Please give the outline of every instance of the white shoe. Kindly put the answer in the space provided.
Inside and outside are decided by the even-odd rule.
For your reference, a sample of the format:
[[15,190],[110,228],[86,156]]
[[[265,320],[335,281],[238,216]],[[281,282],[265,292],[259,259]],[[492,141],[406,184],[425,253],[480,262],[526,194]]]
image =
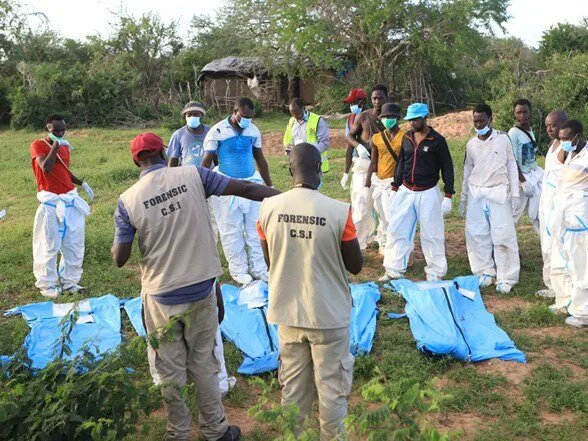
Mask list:
[[387,274],[383,274],[385,275],[379,278],[378,277],[378,282],[380,282],[384,283],[389,281],[393,279]]
[[266,270],[265,272],[252,272],[252,274],[251,274],[254,279],[261,280],[261,281],[268,282],[269,280],[269,274]]
[[503,293],[507,293],[511,292],[512,288],[512,287],[510,284],[506,283],[498,283],[496,288],[497,292]]
[[554,290],[552,289],[542,289],[544,290],[540,290],[535,293],[535,296],[541,298],[555,298],[556,296],[556,294]]
[[62,291],[61,287],[57,286],[53,286],[45,289],[41,289],[41,294],[46,297],[52,298],[56,298],[60,295]]
[[566,306],[557,308],[556,304],[553,304],[548,307],[549,311],[556,315],[568,315],[568,312]]
[[584,321],[573,316],[570,316],[565,319],[565,324],[574,327],[579,328],[588,327],[588,322]]
[[479,276],[479,287],[487,287],[493,284],[494,283],[494,279],[492,276],[485,274],[481,274],[483,275]]
[[74,294],[85,290],[86,288],[82,286],[75,284],[63,289],[63,292],[68,292],[66,293]]
[[380,246],[378,250],[379,254],[379,255],[384,256],[385,252],[385,247]]
[[442,280],[441,278],[436,275],[432,274],[427,274],[426,276],[426,280],[429,281],[438,281]]
[[232,275],[233,280],[238,283],[242,285],[245,285],[253,281],[253,278],[248,274],[238,274],[236,275]]

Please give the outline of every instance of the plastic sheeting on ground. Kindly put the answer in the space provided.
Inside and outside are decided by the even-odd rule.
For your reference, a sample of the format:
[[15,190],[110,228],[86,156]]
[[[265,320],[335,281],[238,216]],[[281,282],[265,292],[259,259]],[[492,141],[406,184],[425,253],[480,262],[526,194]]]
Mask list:
[[[235,344],[244,356],[244,361],[237,371],[242,374],[251,375],[278,369],[279,348],[277,330],[277,325],[267,324],[267,306],[260,307],[260,300],[268,298],[267,284],[263,282],[255,282],[241,289],[231,285],[222,285],[222,290],[225,309],[225,318],[221,326],[221,331],[226,338]],[[355,355],[363,355],[371,351],[376,330],[377,310],[376,302],[381,298],[378,286],[372,282],[367,283],[350,285],[354,304],[351,316],[350,332],[351,336],[351,352]]]
[[146,336],[146,330],[143,323],[142,316],[142,301],[140,296],[134,298],[124,299],[120,301],[121,305],[125,311],[135,331],[139,336],[144,337]]
[[[42,369],[50,362],[62,355],[64,359],[72,359],[84,349],[95,355],[103,354],[116,348],[121,342],[121,331],[120,304],[118,298],[110,294],[100,297],[87,299],[78,303],[57,304],[53,302],[44,302],[25,305],[6,311],[5,316],[22,315],[31,329],[24,342],[24,346],[32,362],[31,367],[37,369]],[[63,353],[63,344],[62,340],[64,324],[74,307],[77,308],[78,318],[69,336],[70,340],[67,344],[70,350],[69,355]]]
[[379,287],[373,282],[358,284],[351,284],[351,294],[353,298],[353,307],[351,315],[350,331],[351,343],[351,353],[354,355],[362,355],[369,354],[372,348],[376,330],[376,324],[378,311],[377,304],[381,297]]
[[456,277],[453,281],[422,282],[416,283],[406,279],[394,281],[392,285],[406,299],[406,314],[409,319],[411,331],[417,343],[417,348],[424,353],[440,355],[450,355],[460,360],[471,361],[480,361],[492,358],[496,358],[526,363],[525,354],[518,349],[506,333],[497,326],[493,315],[486,310],[479,289],[477,276]]
[[[246,375],[253,375],[278,369],[279,346],[278,341],[277,326],[267,323],[267,306],[250,308],[246,301],[240,300],[240,289],[231,285],[223,284],[221,288],[225,310],[225,316],[221,326],[222,335],[227,339],[235,344],[243,354],[244,360],[237,372]],[[267,299],[267,284],[263,282],[248,287],[243,290],[249,297],[254,289],[260,290]],[[256,298],[259,296],[251,296]]]

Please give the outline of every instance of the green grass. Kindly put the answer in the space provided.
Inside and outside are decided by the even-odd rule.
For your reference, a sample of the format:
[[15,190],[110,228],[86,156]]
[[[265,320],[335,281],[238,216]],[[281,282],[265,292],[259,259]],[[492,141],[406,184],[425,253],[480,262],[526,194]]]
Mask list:
[[[448,418],[457,422],[443,429],[456,433],[455,439],[498,440],[526,439],[545,440],[571,440],[588,431],[586,369],[588,365],[588,337],[585,331],[566,332],[562,318],[551,316],[546,301],[534,298],[533,293],[542,287],[540,243],[527,222],[517,227],[522,263],[521,279],[510,294],[498,296],[493,287],[484,289],[483,295],[486,300],[504,299],[504,303],[517,302],[513,308],[496,310],[496,319],[523,350],[527,351],[531,368],[523,381],[516,382],[501,370],[458,362],[449,358],[426,357],[417,351],[406,320],[388,320],[385,313],[403,310],[403,301],[391,292],[383,289],[376,339],[372,355],[356,360],[354,392],[373,376],[377,366],[392,380],[408,384],[416,382],[423,384],[436,377],[444,392],[450,396],[442,405],[441,415],[432,417],[433,425],[439,419]],[[138,295],[140,289],[136,247],[128,265],[122,269],[114,268],[109,252],[113,236],[113,215],[118,195],[135,182],[139,173],[129,155],[129,142],[141,129],[110,130],[88,129],[70,131],[69,136],[75,148],[72,154],[72,170],[90,183],[96,194],[91,215],[87,218],[86,251],[82,284],[88,287],[88,296],[96,296],[111,293],[121,297]],[[31,141],[40,137],[41,133],[6,131],[0,134],[0,209],[7,208],[7,217],[0,222],[0,309],[4,310],[18,305],[43,300],[34,286],[31,248],[33,217],[38,204],[28,149]],[[469,265],[464,246],[463,220],[457,214],[458,197],[454,199],[454,213],[446,219],[447,245],[449,268],[448,277],[469,274]],[[21,318],[1,318],[0,323],[0,354],[11,354],[19,347],[28,329]],[[339,181],[344,161],[344,150],[332,150],[331,172],[324,176],[324,194],[349,201],[349,194],[340,188]],[[225,400],[226,408],[242,414],[255,402],[258,391],[249,385],[246,378],[238,376],[238,387]],[[136,436],[127,439],[146,441],[161,439],[166,423],[160,412],[145,419]],[[291,184],[285,157],[267,157],[276,187],[285,191]],[[367,253],[365,270],[354,281],[374,280],[382,274],[381,259],[373,249]],[[263,132],[283,130],[288,118],[286,114],[266,114],[254,121]],[[464,141],[451,141],[450,145],[456,167],[456,189],[461,186]],[[228,371],[234,374],[241,361],[240,353],[228,343],[225,349]],[[263,426],[252,424],[247,440],[266,440],[270,434]],[[407,273],[409,278],[422,279],[424,262],[417,260]],[[573,424],[546,419],[546,413],[572,418]],[[469,415],[476,424],[472,427],[462,426],[463,415]],[[172,132],[161,128],[152,130],[167,140]],[[342,127],[342,121],[329,122],[332,127]],[[61,301],[73,301],[79,297],[66,297]],[[146,373],[145,363],[136,368]]]

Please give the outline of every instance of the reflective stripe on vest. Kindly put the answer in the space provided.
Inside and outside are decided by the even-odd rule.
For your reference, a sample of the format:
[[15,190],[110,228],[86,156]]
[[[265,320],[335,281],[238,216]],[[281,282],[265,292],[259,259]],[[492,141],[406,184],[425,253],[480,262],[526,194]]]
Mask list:
[[[316,145],[318,141],[317,136],[318,125],[321,117],[315,113],[309,112],[306,129],[306,142]],[[289,121],[284,135],[283,142],[284,147],[290,144],[293,144],[293,137],[292,133],[295,122],[296,124],[296,119],[292,117]],[[326,151],[321,154],[322,164],[322,172],[325,173],[330,170],[328,155]]]

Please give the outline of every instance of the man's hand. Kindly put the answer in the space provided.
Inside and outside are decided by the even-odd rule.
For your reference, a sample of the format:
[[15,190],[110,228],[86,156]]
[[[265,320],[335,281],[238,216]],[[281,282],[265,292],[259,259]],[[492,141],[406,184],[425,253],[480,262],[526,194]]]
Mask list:
[[467,199],[462,197],[459,204],[459,211],[462,218],[465,218],[466,214],[467,204]]
[[530,198],[535,196],[535,191],[534,186],[530,185],[528,181],[525,181],[521,183],[521,184],[523,191],[524,192],[526,196]]
[[348,173],[344,173],[342,178],[340,182],[341,187],[345,190],[349,189],[348,188],[348,185],[347,185],[349,177]]
[[443,216],[445,216],[449,214],[451,212],[452,208],[452,202],[451,198],[445,197],[444,196],[442,203],[441,209]]
[[82,187],[86,193],[90,202],[92,202],[94,198],[94,193],[92,189],[87,182],[83,182],[81,186],[83,186]]
[[513,213],[518,209],[520,202],[520,198],[518,197],[511,197],[511,208]]

